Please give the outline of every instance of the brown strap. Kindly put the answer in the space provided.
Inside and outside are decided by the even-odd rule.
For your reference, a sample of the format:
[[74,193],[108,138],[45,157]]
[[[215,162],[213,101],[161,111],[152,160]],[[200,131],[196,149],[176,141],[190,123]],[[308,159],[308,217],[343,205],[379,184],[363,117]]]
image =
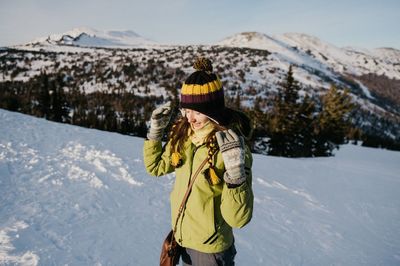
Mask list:
[[[174,235],[176,231],[178,222],[181,215],[183,211],[189,195],[194,184],[195,180],[202,169],[207,162],[208,161],[208,157],[206,157],[192,177],[185,194],[181,204],[179,208],[178,213],[173,231],[172,238],[174,238]],[[214,152],[215,154],[215,151]]]

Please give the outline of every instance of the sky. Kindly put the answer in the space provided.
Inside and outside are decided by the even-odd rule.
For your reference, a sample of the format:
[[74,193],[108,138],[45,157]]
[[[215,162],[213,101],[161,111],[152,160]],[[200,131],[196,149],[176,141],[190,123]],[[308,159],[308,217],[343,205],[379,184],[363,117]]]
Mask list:
[[38,0],[0,0],[0,46],[6,46],[25,43],[55,33],[62,33],[78,27],[88,27],[98,30],[131,30],[144,37],[165,44],[212,44],[234,34],[246,31],[255,31],[271,35],[293,32],[309,34],[338,47],[351,46],[367,48],[388,47],[400,49],[400,0],[305,0],[301,1],[295,0],[204,0],[200,1],[190,0]]

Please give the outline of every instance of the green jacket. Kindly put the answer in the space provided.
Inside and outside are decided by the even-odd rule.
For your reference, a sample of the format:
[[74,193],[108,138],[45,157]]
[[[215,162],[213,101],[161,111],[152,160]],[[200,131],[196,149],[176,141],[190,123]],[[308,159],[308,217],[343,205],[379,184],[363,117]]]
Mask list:
[[[252,161],[252,156],[250,151],[247,147],[246,154],[247,181],[237,188],[228,188],[224,181],[216,185],[210,185],[201,170],[194,184],[185,209],[179,220],[175,237],[181,246],[207,253],[215,253],[224,251],[232,245],[233,241],[233,236],[232,227],[241,228],[251,220],[253,208],[253,199],[251,169]],[[161,141],[146,140],[144,144],[144,163],[148,173],[155,176],[161,176],[175,171],[176,177],[173,189],[170,195],[171,211],[171,222],[173,228],[177,216],[178,210],[183,198],[189,183],[191,175],[194,174],[207,155],[208,150],[206,145],[196,147],[189,139],[185,145],[185,153],[183,156],[183,165],[175,169],[170,163],[170,146],[168,142],[163,151]],[[216,173],[223,181],[224,165],[223,160],[220,152],[213,156]],[[205,164],[204,169],[209,168],[208,164]]]

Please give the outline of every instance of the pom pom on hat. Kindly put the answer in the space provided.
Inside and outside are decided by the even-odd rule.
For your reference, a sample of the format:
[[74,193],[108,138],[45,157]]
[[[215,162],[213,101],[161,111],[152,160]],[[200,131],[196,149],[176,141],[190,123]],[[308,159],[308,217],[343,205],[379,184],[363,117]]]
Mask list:
[[195,62],[194,61],[193,67],[195,70],[200,71],[212,72],[213,70],[212,64],[211,60],[208,59],[203,57],[198,57]]

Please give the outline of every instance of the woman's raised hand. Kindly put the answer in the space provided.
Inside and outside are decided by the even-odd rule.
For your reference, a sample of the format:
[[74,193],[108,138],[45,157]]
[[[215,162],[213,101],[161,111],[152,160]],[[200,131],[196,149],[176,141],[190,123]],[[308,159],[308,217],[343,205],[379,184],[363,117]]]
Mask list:
[[167,102],[167,103],[157,108],[152,112],[151,119],[150,127],[149,131],[147,135],[147,138],[151,140],[161,140],[163,135],[163,132],[165,128],[168,124],[171,118],[172,112],[171,100]]

